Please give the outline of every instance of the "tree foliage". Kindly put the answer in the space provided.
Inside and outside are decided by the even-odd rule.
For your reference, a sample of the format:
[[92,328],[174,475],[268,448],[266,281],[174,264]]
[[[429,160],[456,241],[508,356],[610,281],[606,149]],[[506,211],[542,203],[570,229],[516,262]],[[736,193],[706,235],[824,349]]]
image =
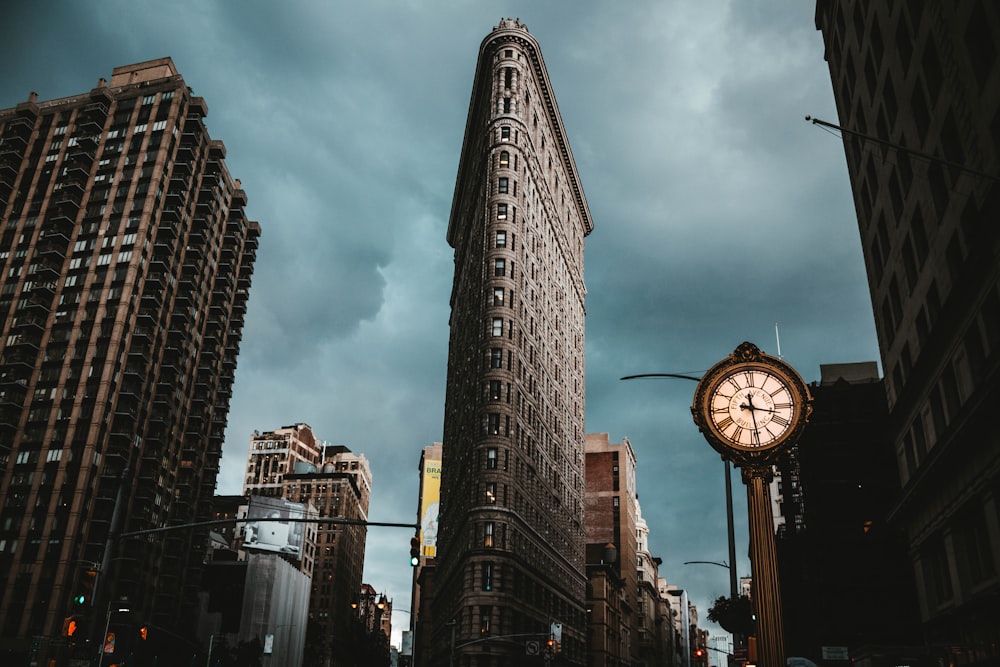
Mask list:
[[739,596],[733,599],[720,595],[708,611],[708,619],[713,622],[718,623],[722,628],[731,633],[745,635],[754,635],[755,627],[750,599],[745,596]]

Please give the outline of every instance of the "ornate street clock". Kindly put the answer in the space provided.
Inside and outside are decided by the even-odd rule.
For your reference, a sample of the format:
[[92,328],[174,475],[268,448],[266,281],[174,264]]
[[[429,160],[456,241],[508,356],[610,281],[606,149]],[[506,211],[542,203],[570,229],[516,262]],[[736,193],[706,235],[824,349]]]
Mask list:
[[713,366],[699,382],[691,409],[694,420],[710,445],[724,457],[738,465],[770,462],[794,443],[801,433],[812,410],[811,397],[807,386],[795,370],[779,358],[762,353],[753,343],[744,342],[730,355]]
[[769,489],[775,460],[795,443],[801,434],[812,410],[812,399],[807,386],[795,370],[779,358],[765,354],[750,342],[744,342],[730,355],[713,366],[699,381],[691,408],[694,420],[708,442],[725,459],[740,467],[743,480],[746,485],[754,609],[757,620],[756,632],[759,664],[775,666],[785,665],[780,588]]

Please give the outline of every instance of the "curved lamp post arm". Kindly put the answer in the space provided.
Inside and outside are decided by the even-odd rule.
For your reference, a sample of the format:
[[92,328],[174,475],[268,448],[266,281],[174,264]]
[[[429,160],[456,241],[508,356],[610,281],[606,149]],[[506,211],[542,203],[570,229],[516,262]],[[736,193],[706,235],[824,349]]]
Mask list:
[[[731,473],[731,463],[724,458],[725,489],[726,500],[729,559],[735,566],[726,566],[730,571],[730,594],[732,598],[736,598],[738,589],[735,565],[735,544]],[[626,380],[650,378],[667,378],[682,379],[700,382],[702,378],[690,374],[676,373],[647,373],[623,376],[619,380]]]
[[715,561],[704,561],[698,560],[696,561],[686,561],[682,564],[709,564],[714,565],[728,569],[730,569],[730,567],[726,562],[722,561],[719,562]]
[[643,378],[649,378],[662,377],[682,379],[692,380],[697,382],[702,379],[699,377],[687,374],[667,373],[649,373],[647,374],[641,374],[629,375],[621,377],[620,380],[627,380]]

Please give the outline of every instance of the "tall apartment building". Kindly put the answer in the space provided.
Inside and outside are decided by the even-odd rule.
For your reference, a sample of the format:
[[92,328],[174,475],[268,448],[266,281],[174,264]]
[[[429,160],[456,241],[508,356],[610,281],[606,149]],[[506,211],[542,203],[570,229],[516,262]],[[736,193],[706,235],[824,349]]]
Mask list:
[[[170,644],[181,654],[192,629],[207,529],[177,531],[143,539],[109,540],[112,530],[133,531],[209,520],[260,227],[245,216],[246,194],[226,169],[224,143],[212,139],[204,124],[208,105],[188,89],[169,57],[113,69],[111,79],[80,95],[40,102],[33,92],[27,101],[0,113],[0,514],[0,651],[23,651],[33,637],[32,658],[44,662],[65,621],[71,615],[79,620],[76,637],[103,632],[108,601],[128,598],[131,618],[174,633]],[[76,595],[86,595],[85,604],[73,605]]]
[[584,516],[584,314],[583,247],[593,224],[538,42],[518,20],[502,20],[480,47],[447,237],[455,252],[443,442],[442,501],[434,600],[434,665],[448,662],[453,627],[456,666],[512,664],[523,659],[524,645],[495,641],[485,653],[481,644],[462,646],[466,642],[496,635],[535,633],[544,638],[553,620],[563,623],[562,659],[574,664],[584,663],[585,627]]
[[[316,438],[310,426],[300,423],[261,433],[256,431],[251,438],[243,494],[276,497],[316,508],[320,517],[334,517],[351,521],[367,521],[371,494],[372,474],[366,457],[343,446],[328,446]],[[319,522],[314,533],[316,546],[309,600],[310,631],[306,637],[305,656],[310,663],[321,665],[338,664],[336,646],[350,640],[352,608],[357,592],[361,589],[367,533],[367,526]]]
[[1000,431],[989,422],[997,404],[1000,357],[1000,196],[1000,6],[983,0],[955,3],[916,2],[868,3],[852,0],[818,0],[815,21],[823,35],[854,196],[886,384],[891,430],[902,488],[889,518],[907,534],[927,643],[940,648],[942,662],[1000,659],[1000,468]]

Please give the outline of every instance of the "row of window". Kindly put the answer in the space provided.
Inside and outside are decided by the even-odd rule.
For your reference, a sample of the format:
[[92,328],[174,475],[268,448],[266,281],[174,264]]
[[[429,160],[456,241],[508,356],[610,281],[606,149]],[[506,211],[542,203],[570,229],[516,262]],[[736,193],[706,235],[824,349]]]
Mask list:
[[[901,442],[900,473],[904,483],[912,476],[927,454],[930,447],[942,438],[946,428],[956,417],[975,389],[976,384],[989,366],[987,359],[997,353],[996,341],[1000,341],[1000,296],[995,285],[984,301],[982,308],[971,321],[959,350],[946,364],[930,389],[926,402],[906,431]],[[908,348],[904,346],[903,360],[894,371],[894,385],[899,387],[906,377],[897,375],[896,370],[912,363],[908,358]]]

